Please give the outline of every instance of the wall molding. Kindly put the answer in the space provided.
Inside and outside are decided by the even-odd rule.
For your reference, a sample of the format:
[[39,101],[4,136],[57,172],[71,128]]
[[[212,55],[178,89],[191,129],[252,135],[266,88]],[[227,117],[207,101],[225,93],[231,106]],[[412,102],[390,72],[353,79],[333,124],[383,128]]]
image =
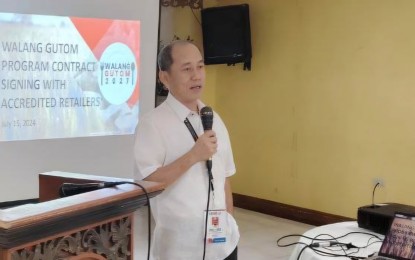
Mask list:
[[[345,221],[356,221],[356,219],[346,217],[313,210],[290,205],[272,201],[253,197],[236,193],[233,193],[234,206],[237,207],[273,216],[287,219],[307,224],[318,226]],[[24,200],[4,202],[0,203],[0,208],[7,208],[32,203],[38,203],[38,199],[36,198]]]
[[234,206],[237,207],[270,215],[316,226],[319,226],[338,222],[349,221],[356,221],[356,219],[346,217],[322,212],[313,210],[290,205],[272,201],[253,197],[241,194],[233,193]]

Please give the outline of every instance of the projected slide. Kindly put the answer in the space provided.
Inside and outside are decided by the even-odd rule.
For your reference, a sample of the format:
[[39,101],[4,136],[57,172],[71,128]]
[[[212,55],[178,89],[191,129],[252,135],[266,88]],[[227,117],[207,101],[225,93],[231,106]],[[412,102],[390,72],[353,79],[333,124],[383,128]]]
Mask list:
[[0,141],[10,141],[112,135],[133,134],[138,121],[139,106],[140,36],[140,21],[115,20],[0,13]]

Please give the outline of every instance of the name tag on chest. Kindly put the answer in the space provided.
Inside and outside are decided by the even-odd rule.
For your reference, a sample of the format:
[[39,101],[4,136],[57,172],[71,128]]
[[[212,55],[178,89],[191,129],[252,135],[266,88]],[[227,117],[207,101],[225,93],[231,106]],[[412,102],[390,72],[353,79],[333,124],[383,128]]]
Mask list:
[[207,243],[213,244],[216,243],[225,243],[226,241],[227,223],[228,223],[227,219],[228,215],[226,211],[227,210],[209,210],[208,213],[207,234],[206,239]]

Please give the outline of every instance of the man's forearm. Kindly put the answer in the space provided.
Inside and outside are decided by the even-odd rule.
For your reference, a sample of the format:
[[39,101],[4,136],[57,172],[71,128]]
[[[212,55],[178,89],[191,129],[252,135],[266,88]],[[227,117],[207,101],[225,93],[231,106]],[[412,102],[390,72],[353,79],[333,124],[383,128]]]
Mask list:
[[168,186],[173,183],[185,173],[191,166],[197,162],[195,157],[190,151],[181,157],[176,160],[168,165],[159,168],[154,172],[144,179],[144,180],[148,181],[161,182]]
[[234,210],[233,202],[233,198],[231,186],[229,177],[227,177],[225,181],[225,189],[226,207],[227,211],[232,215],[233,215],[233,208]]
[[196,163],[200,161],[205,160],[213,156],[216,151],[217,147],[217,139],[213,130],[208,130],[203,134],[199,137],[192,149],[176,160],[169,164],[165,166],[159,168],[144,180],[150,181],[161,182],[168,186],[174,182],[179,178]]

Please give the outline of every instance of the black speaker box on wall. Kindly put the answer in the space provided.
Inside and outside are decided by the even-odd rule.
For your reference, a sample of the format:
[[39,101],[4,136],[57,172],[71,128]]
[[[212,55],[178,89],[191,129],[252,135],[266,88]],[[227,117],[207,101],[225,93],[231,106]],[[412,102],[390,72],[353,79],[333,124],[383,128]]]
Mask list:
[[201,11],[203,40],[204,56],[205,64],[226,64],[230,65],[238,63],[244,63],[244,69],[250,70],[252,54],[250,26],[249,9],[249,4],[244,4],[240,5],[224,6],[218,7],[206,8]]

